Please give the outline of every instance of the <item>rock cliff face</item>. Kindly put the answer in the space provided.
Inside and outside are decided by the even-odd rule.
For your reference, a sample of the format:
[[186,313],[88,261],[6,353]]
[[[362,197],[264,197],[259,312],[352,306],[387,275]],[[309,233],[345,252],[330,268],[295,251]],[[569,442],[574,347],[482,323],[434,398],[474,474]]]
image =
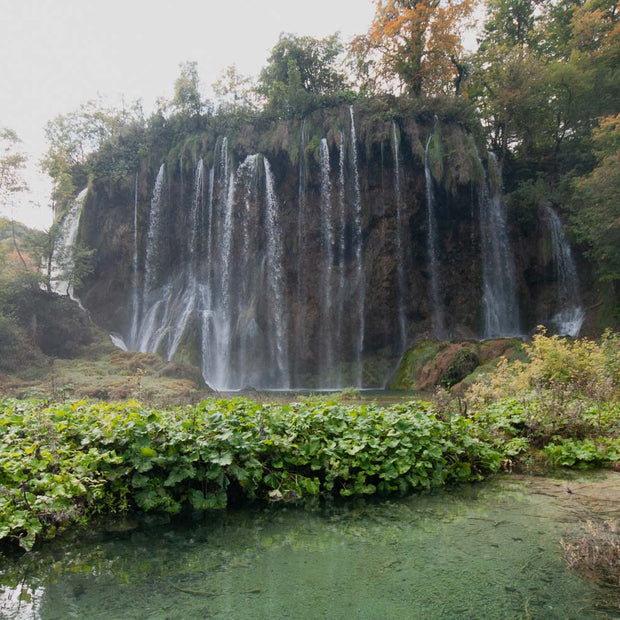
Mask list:
[[[96,270],[78,294],[97,324],[122,335],[128,348],[159,353],[201,366],[206,382],[216,389],[369,386],[384,386],[407,346],[426,337],[469,339],[525,333],[556,312],[552,257],[541,252],[548,234],[543,227],[531,227],[525,240],[499,210],[485,217],[485,205],[500,195],[487,156],[462,124],[424,114],[393,119],[345,106],[316,112],[302,121],[282,122],[261,128],[249,125],[228,133],[190,135],[182,147],[172,145],[164,159],[144,158],[137,172],[116,182],[102,177],[91,182],[78,233],[82,242],[97,249]],[[502,295],[513,295],[516,314]],[[496,260],[494,271],[483,268]]]

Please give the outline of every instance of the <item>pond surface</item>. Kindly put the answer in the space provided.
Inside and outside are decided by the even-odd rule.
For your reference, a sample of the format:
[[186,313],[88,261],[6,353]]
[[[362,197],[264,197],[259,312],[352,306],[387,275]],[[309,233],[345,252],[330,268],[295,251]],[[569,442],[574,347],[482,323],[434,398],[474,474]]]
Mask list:
[[391,619],[420,618],[614,618],[613,608],[604,606],[612,594],[566,569],[559,540],[591,515],[619,516],[620,475],[610,472],[564,480],[510,476],[472,485],[382,502],[354,502],[318,509],[274,507],[233,511],[191,519],[146,518],[139,521],[108,521],[99,528],[75,531],[19,559],[0,562],[0,618],[82,619],[117,618],[165,619],[220,618],[224,619],[337,618]]

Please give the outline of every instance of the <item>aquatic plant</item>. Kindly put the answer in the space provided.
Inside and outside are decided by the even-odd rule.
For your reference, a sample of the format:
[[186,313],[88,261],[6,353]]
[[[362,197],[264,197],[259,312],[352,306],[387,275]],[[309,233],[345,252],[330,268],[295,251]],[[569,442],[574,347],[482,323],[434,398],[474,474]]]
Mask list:
[[53,405],[45,402],[6,400],[0,402],[0,540],[16,542],[27,551],[39,536],[50,536],[67,524],[83,521],[95,514],[136,510],[177,513],[186,508],[198,510],[224,508],[231,500],[287,501],[375,494],[385,495],[481,479],[500,468],[501,455],[480,423],[460,416],[440,420],[428,403],[414,402],[386,408],[325,403],[259,403],[244,399],[204,401],[196,406],[161,411],[147,408],[135,401],[115,404],[82,401]]

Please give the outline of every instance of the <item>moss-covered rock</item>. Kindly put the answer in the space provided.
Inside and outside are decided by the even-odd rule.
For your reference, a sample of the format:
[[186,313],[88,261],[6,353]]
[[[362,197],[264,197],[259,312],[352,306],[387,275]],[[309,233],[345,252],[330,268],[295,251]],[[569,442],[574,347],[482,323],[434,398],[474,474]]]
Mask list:
[[482,342],[463,342],[457,343],[426,340],[419,343],[405,353],[388,387],[394,390],[430,391],[439,386],[456,389],[472,382],[481,372],[492,370],[500,358],[506,357],[510,360],[523,359],[525,355],[521,339],[496,339]]

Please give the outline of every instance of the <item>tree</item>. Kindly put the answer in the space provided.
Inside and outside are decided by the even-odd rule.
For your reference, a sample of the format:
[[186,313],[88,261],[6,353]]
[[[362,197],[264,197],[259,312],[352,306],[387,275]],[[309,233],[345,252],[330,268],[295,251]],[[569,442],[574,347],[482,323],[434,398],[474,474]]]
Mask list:
[[198,66],[196,61],[187,61],[179,65],[181,70],[180,76],[176,80],[174,84],[174,95],[172,103],[178,112],[189,117],[197,117],[201,115],[207,107],[206,102],[203,102],[200,92],[200,80],[198,74]]
[[268,108],[282,118],[288,118],[295,115],[302,116],[315,106],[321,97],[336,95],[345,90],[347,83],[346,77],[340,66],[339,60],[343,50],[338,33],[322,39],[307,36],[301,37],[283,33],[272,50],[266,66],[262,69],[257,86],[257,93],[266,99]]
[[255,86],[252,79],[239,73],[237,68],[234,64],[229,66],[222,71],[218,80],[212,85],[219,111],[225,113],[231,112],[246,111],[250,112],[255,110],[257,106]]
[[452,91],[455,86],[460,87],[465,67],[461,60],[463,55],[462,32],[474,9],[475,0],[378,0],[376,12],[367,34],[356,38],[351,45],[351,51],[363,83],[363,90],[397,90],[413,96],[445,94]]
[[573,200],[573,222],[579,238],[588,244],[590,256],[596,264],[600,280],[620,280],[620,114],[600,118],[598,127],[593,131],[593,140],[597,163],[591,173],[576,179],[574,183],[575,194]]
[[4,204],[12,194],[26,190],[27,186],[22,177],[21,172],[25,167],[27,159],[25,155],[17,150],[17,146],[21,141],[17,135],[13,130],[6,128],[0,128],[0,199]]
[[22,171],[25,167],[27,159],[24,154],[16,150],[17,146],[21,141],[17,135],[13,130],[6,128],[0,128],[0,204],[5,207],[10,206],[11,214],[11,224],[13,244],[23,266],[26,267],[26,263],[19,247],[15,233],[15,224],[13,214],[13,209],[12,198],[15,194],[27,190],[27,185],[22,177]]
[[620,29],[617,2],[610,0],[488,0],[487,15],[478,51],[473,57],[474,71],[469,84],[469,94],[478,106],[483,120],[489,130],[492,148],[504,158],[509,150],[532,161],[532,165],[546,158],[546,166],[568,168],[575,158],[565,159],[570,150],[563,148],[569,143],[575,145],[587,141],[596,118],[613,113],[620,98]]
[[141,105],[137,102],[128,108],[124,106],[120,109],[106,106],[99,100],[90,100],[79,107],[76,111],[58,116],[47,124],[45,129],[48,148],[40,163],[43,170],[51,176],[54,185],[52,195],[56,210],[65,208],[80,187],[84,187],[93,171],[93,166],[97,159],[92,156],[102,153],[106,145],[118,146],[118,141],[131,130],[144,127]]
[[550,94],[544,69],[545,63],[539,56],[538,47],[539,35],[537,6],[540,0],[488,0],[486,4],[487,11],[478,49],[472,59],[474,69],[469,86],[469,95],[478,107],[482,121],[488,130],[492,149],[498,154],[503,163],[508,150],[529,152],[542,127],[548,127],[553,121],[548,112],[548,105]]

